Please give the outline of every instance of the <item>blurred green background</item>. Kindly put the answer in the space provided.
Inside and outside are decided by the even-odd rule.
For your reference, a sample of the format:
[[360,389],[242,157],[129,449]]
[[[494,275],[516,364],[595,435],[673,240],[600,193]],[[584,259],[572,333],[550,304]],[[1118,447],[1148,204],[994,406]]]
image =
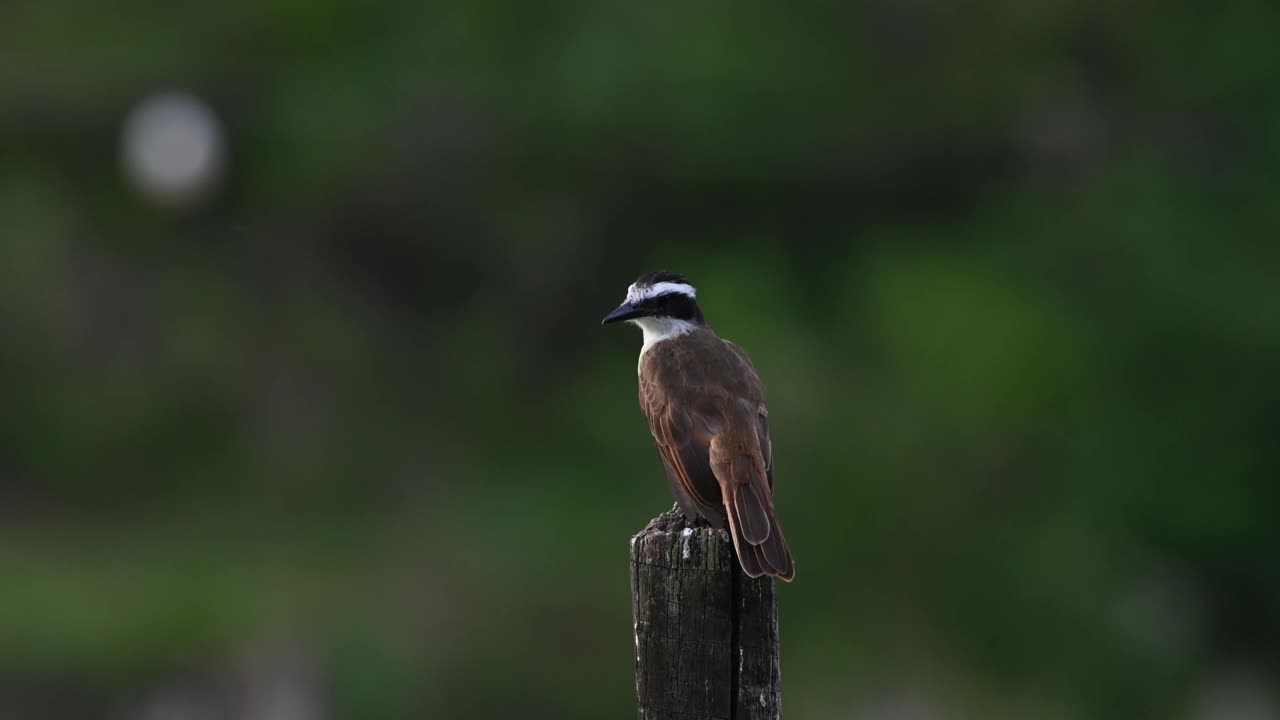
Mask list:
[[[90,3],[6,3],[0,28],[0,718],[177,720],[456,717],[624,718],[634,713],[627,538],[672,503],[635,397],[636,330],[598,327],[639,273],[669,267],[692,278],[711,324],[750,352],[768,385],[778,467],[778,508],[798,563],[797,581],[780,589],[785,707],[789,718],[1173,718],[1263,720],[1280,717],[1280,487],[1275,443],[1280,356],[1279,5],[1259,0],[1205,5],[1039,1],[956,6],[929,0],[788,4],[692,3],[158,2]],[[162,136],[158,158],[195,171],[196,189],[157,190],[135,166],[152,132]],[[177,98],[178,131],[137,120],[149,100]]]

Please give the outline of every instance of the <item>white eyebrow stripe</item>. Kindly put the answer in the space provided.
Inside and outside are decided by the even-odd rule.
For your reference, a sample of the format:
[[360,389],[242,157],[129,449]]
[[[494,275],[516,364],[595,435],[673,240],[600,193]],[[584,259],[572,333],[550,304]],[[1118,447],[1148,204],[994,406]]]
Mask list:
[[660,282],[652,285],[638,287],[633,284],[628,289],[626,300],[630,304],[673,292],[683,294],[691,298],[696,297],[696,288],[686,283]]

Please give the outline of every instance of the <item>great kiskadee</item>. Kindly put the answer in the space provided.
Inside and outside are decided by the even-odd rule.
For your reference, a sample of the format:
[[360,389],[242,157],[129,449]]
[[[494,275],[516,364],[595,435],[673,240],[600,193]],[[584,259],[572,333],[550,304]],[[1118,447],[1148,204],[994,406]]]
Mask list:
[[628,321],[642,328],[643,340],[638,366],[640,404],[661,457],[672,494],[688,519],[702,517],[718,528],[728,527],[743,571],[750,576],[772,575],[788,581],[794,578],[794,563],[775,515],[773,500],[773,462],[768,418],[762,383],[748,356],[739,346],[718,336],[705,321],[695,299],[696,289],[679,273],[663,271],[643,275],[628,288],[625,302],[604,318],[603,324]]

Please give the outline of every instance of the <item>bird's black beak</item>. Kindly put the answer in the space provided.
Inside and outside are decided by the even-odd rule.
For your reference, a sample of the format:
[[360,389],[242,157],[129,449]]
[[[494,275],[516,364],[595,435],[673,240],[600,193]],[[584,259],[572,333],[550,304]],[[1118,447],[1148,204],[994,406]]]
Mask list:
[[624,303],[605,317],[601,325],[619,322],[642,316],[646,313],[629,303]]

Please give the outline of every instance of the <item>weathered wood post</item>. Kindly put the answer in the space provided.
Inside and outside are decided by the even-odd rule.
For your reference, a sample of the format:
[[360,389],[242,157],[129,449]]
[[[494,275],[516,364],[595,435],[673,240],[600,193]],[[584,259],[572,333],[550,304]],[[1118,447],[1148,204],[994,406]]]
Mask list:
[[677,508],[659,515],[632,539],[630,555],[636,654],[636,688],[640,720],[773,720],[781,717],[781,691],[777,613],[773,578],[752,579],[742,574],[728,533],[701,524],[689,525]]

